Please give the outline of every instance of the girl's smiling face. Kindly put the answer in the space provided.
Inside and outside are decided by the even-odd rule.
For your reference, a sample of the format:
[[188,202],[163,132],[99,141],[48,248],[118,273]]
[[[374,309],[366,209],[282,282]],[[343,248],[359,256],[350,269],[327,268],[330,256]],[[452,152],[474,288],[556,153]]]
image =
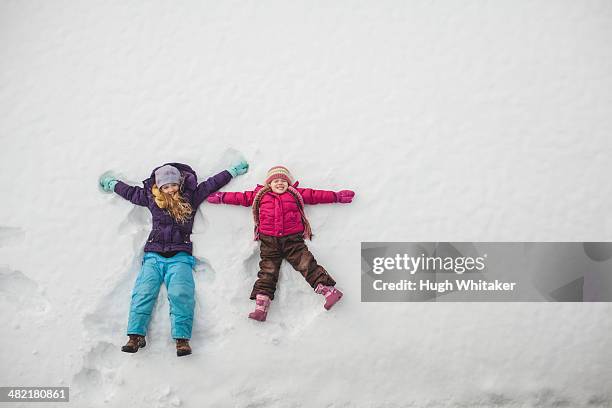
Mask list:
[[278,179],[273,179],[270,183],[270,187],[274,193],[281,194],[285,192],[288,188],[288,182],[285,180],[281,178],[276,178]]
[[180,186],[176,183],[167,183],[162,186],[160,190],[164,193],[169,194],[173,194],[178,191],[179,187]]

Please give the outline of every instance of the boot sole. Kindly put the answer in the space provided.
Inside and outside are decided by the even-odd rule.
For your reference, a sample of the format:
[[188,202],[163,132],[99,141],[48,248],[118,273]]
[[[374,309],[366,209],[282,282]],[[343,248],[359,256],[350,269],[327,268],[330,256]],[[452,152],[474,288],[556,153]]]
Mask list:
[[191,351],[187,352],[183,352],[177,351],[177,356],[179,357],[189,355],[193,354],[192,353]]

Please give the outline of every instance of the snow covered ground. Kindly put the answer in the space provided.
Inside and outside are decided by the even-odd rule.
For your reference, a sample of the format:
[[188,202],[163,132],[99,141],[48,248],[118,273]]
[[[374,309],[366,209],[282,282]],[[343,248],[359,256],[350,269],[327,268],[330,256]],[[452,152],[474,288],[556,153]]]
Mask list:
[[[415,303],[360,303],[360,241],[612,241],[612,218],[609,214],[612,139],[612,3],[605,1],[354,1],[168,2],[164,1],[0,1],[0,185],[3,189],[0,226],[0,386],[70,386],[72,402],[56,406],[95,407],[607,407],[612,405],[612,305],[605,303]],[[330,313],[297,273],[284,264],[278,294],[266,324],[245,318],[253,306],[248,296],[257,271],[258,256],[249,208],[202,204],[194,228],[197,297],[192,356],[178,359],[169,335],[168,303],[162,288],[145,349],[133,355],[122,353],[130,295],[150,223],[148,211],[97,189],[97,177],[106,170],[119,171],[127,182],[139,184],[156,166],[173,160],[190,164],[202,178],[220,170],[240,156],[252,164],[249,173],[230,182],[227,192],[254,188],[271,165],[286,164],[304,187],[356,190],[357,197],[351,205],[324,205],[307,208],[316,237],[309,246],[346,294]]]

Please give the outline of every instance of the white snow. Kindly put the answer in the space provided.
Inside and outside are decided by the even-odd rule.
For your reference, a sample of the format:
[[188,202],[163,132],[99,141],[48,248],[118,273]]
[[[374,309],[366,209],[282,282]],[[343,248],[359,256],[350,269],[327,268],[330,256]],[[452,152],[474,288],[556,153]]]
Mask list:
[[[412,303],[374,304],[360,303],[360,241],[611,241],[612,219],[609,214],[612,140],[612,3],[604,1],[376,1],[140,2],[0,1],[0,185],[3,191],[0,233],[0,386],[70,386],[71,402],[55,406],[112,407],[604,407],[612,405],[612,306],[607,303]],[[304,187],[356,190],[353,204],[312,206],[306,210],[316,236],[309,246],[346,295],[329,313],[299,274],[284,264],[278,293],[267,322],[260,324],[245,318],[253,306],[248,297],[257,272],[258,250],[253,238],[250,208],[202,204],[194,229],[197,299],[192,356],[177,359],[170,336],[167,297],[162,288],[149,331],[147,347],[134,355],[122,354],[131,288],[138,271],[150,222],[148,211],[96,188],[98,176],[108,169],[121,173],[125,181],[138,185],[158,165],[172,161],[188,163],[202,180],[242,156],[250,162],[250,172],[227,185],[226,192],[253,189],[271,165],[286,164]]]

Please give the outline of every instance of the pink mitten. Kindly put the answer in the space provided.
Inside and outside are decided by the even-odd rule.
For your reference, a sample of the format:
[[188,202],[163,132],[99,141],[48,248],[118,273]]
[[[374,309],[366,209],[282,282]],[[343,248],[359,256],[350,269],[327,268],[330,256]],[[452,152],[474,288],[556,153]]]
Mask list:
[[215,204],[220,204],[222,203],[223,193],[221,192],[215,192],[207,197],[207,201],[210,203]]
[[351,203],[353,198],[355,194],[353,191],[349,190],[342,190],[336,193],[337,197],[337,201],[340,203]]

